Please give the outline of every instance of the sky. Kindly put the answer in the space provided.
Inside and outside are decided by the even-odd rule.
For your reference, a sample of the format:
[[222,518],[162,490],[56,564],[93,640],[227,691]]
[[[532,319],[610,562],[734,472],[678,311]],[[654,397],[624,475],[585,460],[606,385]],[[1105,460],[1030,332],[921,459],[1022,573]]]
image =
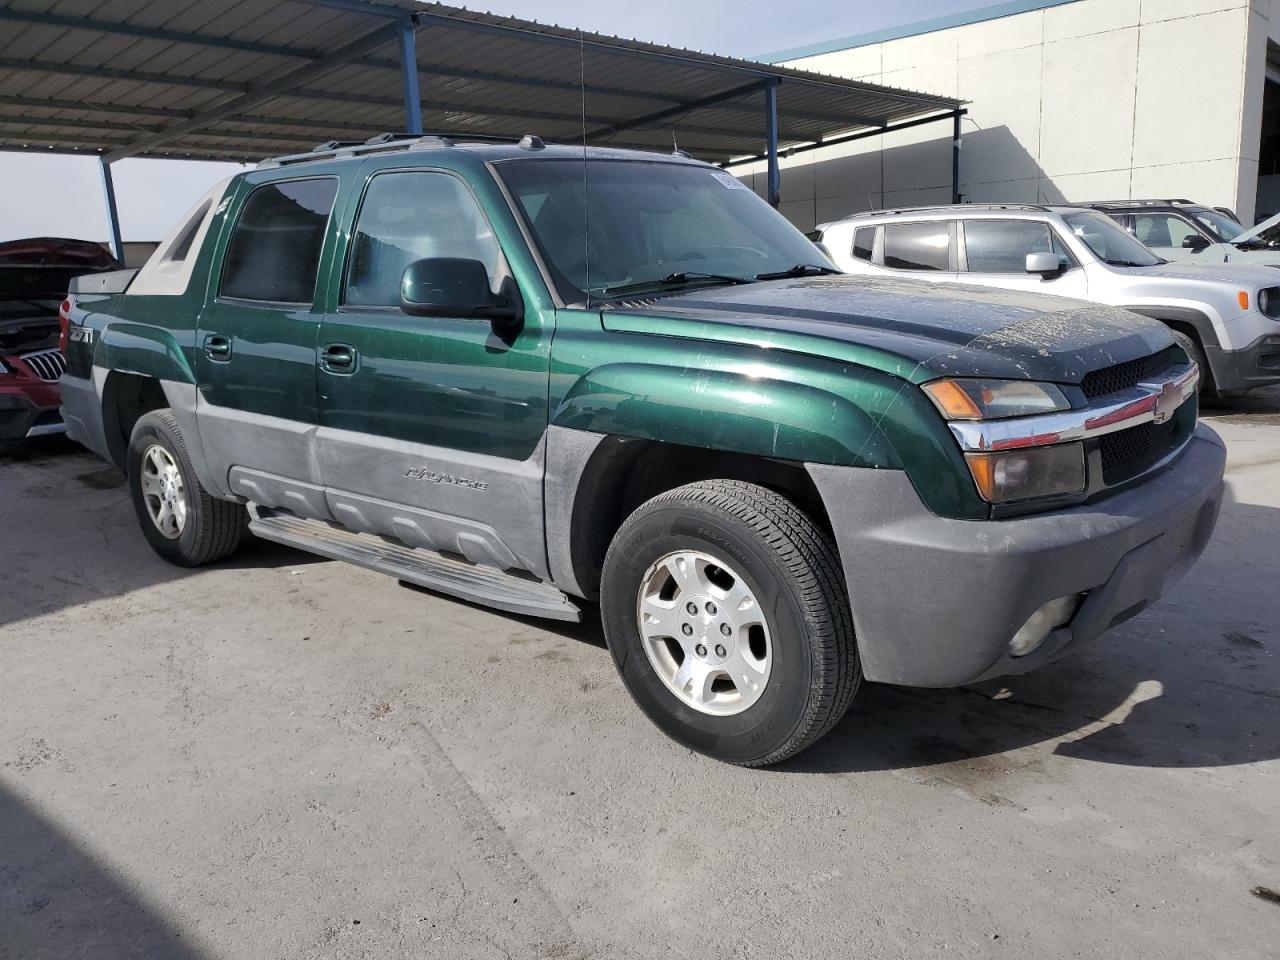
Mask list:
[[[588,5],[578,0],[490,0],[486,3],[463,3],[470,8],[719,54],[752,57],[988,6],[993,0],[790,0],[785,2],[754,0],[600,0]],[[22,185],[21,189],[6,188],[0,196],[0,241],[32,236],[62,236],[104,241],[108,233],[98,162],[90,157],[0,152],[0,183]],[[168,160],[128,159],[112,165],[123,236],[126,241],[160,241],[212,183],[241,169],[240,165]]]

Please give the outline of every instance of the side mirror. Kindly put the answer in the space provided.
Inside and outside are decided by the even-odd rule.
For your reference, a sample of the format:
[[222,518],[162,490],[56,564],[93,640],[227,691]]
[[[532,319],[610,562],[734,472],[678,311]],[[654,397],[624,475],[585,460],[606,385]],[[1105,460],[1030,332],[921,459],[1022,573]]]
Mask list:
[[1062,264],[1057,254],[1046,252],[1026,254],[1025,271],[1032,274],[1039,274],[1046,277],[1058,274],[1062,271]]
[[1181,244],[1182,248],[1194,250],[1201,250],[1205,248],[1209,245],[1209,241],[1205,238],[1197,234],[1193,234],[1185,237]]
[[406,313],[414,316],[478,318],[506,324],[518,323],[523,317],[523,304],[514,281],[507,276],[498,294],[491,293],[490,279],[486,267],[479,260],[460,258],[428,258],[411,262],[402,275],[400,307]]

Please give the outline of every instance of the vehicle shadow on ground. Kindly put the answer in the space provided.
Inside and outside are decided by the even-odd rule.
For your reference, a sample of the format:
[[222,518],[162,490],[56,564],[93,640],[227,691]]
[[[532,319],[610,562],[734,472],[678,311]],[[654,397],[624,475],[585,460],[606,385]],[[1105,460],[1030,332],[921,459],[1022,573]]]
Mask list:
[[62,438],[45,438],[40,442],[28,441],[0,454],[0,542],[12,546],[0,588],[0,628],[102,598],[121,596],[150,586],[179,580],[210,569],[265,569],[327,562],[323,558],[247,535],[238,552],[214,567],[193,569],[172,565],[155,554],[143,536],[121,471]]
[[1240,397],[1220,398],[1206,398],[1201,400],[1201,415],[1211,420],[1222,419],[1232,423],[1259,425],[1280,425],[1280,387],[1271,387],[1252,391]]
[[180,933],[152,906],[140,899],[127,881],[86,853],[84,838],[73,837],[0,786],[0,956],[36,960],[63,960],[74,957],[91,957],[97,960],[122,960],[138,958],[166,958],[170,960],[198,960],[204,955],[182,941]]
[[1198,564],[1151,609],[1082,650],[1033,673],[950,690],[914,689],[867,684],[844,720],[822,741],[781,768],[798,772],[864,771],[910,768],[993,756],[1054,740],[1056,755],[1122,765],[1171,768],[1224,766],[1280,759],[1280,624],[1276,617],[1274,544],[1280,541],[1280,509],[1228,502],[1214,540]]

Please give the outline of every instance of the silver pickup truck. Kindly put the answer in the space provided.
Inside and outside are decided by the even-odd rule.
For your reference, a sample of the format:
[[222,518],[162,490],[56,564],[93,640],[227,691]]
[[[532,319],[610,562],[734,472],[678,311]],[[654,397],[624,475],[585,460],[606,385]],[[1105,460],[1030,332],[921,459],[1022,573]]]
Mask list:
[[1260,265],[1167,263],[1101,212],[1065,206],[967,204],[866,213],[819,226],[811,238],[819,241],[839,267],[849,273],[906,277],[1048,293],[1116,306],[1162,321],[1205,374],[1202,383],[1205,392],[1228,396],[1280,381],[1280,276],[1274,268]]

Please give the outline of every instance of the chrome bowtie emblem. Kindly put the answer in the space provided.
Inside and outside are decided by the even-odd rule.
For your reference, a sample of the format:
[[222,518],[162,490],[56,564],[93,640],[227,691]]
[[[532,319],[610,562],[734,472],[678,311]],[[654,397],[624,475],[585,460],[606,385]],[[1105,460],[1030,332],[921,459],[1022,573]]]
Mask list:
[[1175,386],[1173,382],[1166,382],[1163,386],[1160,393],[1157,397],[1153,413],[1153,423],[1162,424],[1172,417],[1180,404],[1180,392]]

